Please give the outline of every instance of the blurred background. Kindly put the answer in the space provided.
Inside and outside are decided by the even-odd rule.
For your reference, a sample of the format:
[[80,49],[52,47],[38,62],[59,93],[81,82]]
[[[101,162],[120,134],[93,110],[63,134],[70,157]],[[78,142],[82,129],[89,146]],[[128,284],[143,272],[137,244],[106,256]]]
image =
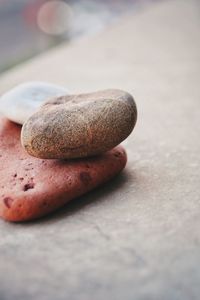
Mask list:
[[0,0],[0,53],[1,57],[0,64],[0,73],[1,73],[26,60],[40,53],[65,41],[69,41],[84,36],[94,34],[100,31],[112,22],[116,22],[123,14],[129,13],[137,10],[156,1],[163,1],[161,0],[74,0],[56,1],[52,0],[48,1],[44,0]]

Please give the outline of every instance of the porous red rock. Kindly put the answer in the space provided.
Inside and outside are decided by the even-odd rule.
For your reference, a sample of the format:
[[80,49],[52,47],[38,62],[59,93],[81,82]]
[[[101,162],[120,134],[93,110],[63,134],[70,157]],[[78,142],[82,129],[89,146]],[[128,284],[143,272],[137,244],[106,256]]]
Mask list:
[[28,155],[21,145],[20,140],[21,126],[13,123],[4,118],[0,117],[0,216],[6,220],[11,221],[25,221],[38,218],[47,214],[61,207],[71,200],[106,182],[119,173],[126,166],[126,154],[124,148],[119,146],[97,157],[88,158],[73,160],[45,160],[32,157]]

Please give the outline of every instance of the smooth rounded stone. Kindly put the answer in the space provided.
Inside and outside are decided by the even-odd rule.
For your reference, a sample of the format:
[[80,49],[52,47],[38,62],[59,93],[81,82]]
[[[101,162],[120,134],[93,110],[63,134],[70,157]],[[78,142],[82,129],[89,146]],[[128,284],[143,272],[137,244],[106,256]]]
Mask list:
[[55,98],[49,101],[42,107],[24,123],[21,136],[22,145],[30,155],[40,158],[50,159],[54,158],[66,159],[93,156],[102,153],[111,149],[123,141],[132,131],[135,125],[137,117],[137,112],[136,105],[133,98],[129,93],[119,90],[106,90],[88,94],[71,95]]
[[57,85],[44,82],[39,82],[29,82],[21,84],[12,89],[1,96],[0,101],[0,113],[2,114],[10,120],[19,124],[23,124],[32,114],[36,112],[39,107],[46,102],[49,98],[62,96],[68,94],[68,90],[63,87]]
[[24,221],[34,219],[45,215],[61,207],[71,200],[108,181],[120,172],[125,167],[127,158],[124,148],[119,146],[100,156],[93,158],[88,158],[76,160],[43,160],[32,157],[22,148],[20,141],[20,136],[21,126],[11,122],[4,118],[0,118],[0,176],[1,180],[0,185],[0,216],[6,220],[11,221]]

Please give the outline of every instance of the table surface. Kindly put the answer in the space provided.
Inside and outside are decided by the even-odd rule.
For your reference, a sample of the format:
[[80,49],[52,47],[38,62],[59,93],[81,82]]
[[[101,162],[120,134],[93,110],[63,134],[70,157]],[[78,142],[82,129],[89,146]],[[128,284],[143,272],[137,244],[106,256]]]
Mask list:
[[200,42],[199,38],[200,18],[200,3],[196,0],[173,0],[154,4],[132,15],[125,16],[121,21],[95,37],[86,38],[69,45],[63,45],[28,62],[12,70],[0,78],[0,93],[21,82],[28,80],[43,80],[65,85],[74,92],[83,92],[109,88],[119,88],[132,92],[137,102],[139,114],[137,125],[133,133],[124,143],[127,149],[129,160],[125,171],[110,183],[72,202],[63,209],[39,221],[22,224],[11,224],[0,220],[0,300],[14,300],[32,299],[45,300],[100,300],[165,299],[174,300],[199,299],[200,287],[200,216],[200,174],[199,170],[200,162],[199,116],[200,102]]

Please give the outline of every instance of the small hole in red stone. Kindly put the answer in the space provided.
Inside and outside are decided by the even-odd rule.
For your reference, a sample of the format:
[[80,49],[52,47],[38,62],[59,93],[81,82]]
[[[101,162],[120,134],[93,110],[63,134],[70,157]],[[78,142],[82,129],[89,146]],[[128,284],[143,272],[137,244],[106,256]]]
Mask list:
[[29,184],[25,184],[23,188],[24,191],[28,191],[29,189],[33,189],[35,185],[34,183],[27,183]]
[[113,155],[116,157],[120,157],[121,155],[121,153],[119,152],[117,152]]
[[12,204],[12,203],[14,200],[10,197],[5,197],[3,200],[4,202],[8,209],[9,208],[10,208]]
[[87,185],[88,184],[92,181],[92,179],[89,173],[87,172],[81,172],[79,176],[80,176],[80,180],[85,184]]

